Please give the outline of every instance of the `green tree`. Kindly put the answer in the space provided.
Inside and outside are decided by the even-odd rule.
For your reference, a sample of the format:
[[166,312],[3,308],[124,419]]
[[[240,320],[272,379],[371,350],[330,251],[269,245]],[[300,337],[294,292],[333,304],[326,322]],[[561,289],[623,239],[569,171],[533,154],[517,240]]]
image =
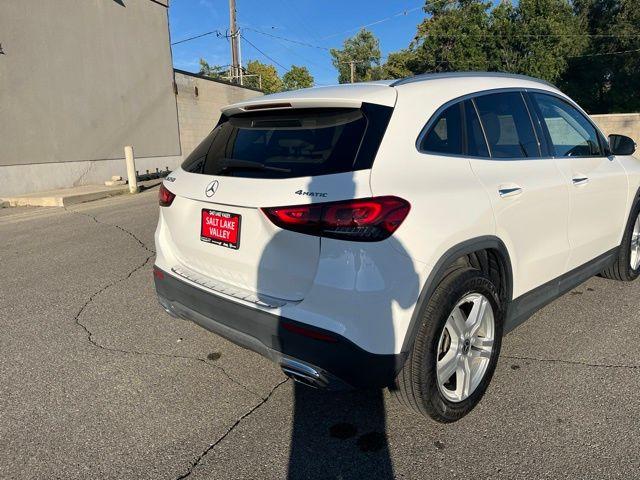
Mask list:
[[636,0],[574,0],[575,11],[584,24],[585,32],[590,34],[589,42],[582,55],[570,59],[568,68],[563,77],[560,85],[588,111],[594,113],[627,112],[636,112],[640,110],[640,11]]
[[380,62],[381,54],[378,40],[372,32],[363,28],[354,36],[345,40],[342,49],[331,49],[332,61],[334,67],[338,70],[340,83],[347,83],[351,81],[351,62],[353,62],[354,68],[354,81],[358,82],[378,79],[381,73],[380,68]]
[[552,81],[557,81],[566,69],[570,58],[581,53],[585,47],[585,37],[581,33],[582,22],[573,12],[569,0],[520,0],[515,7],[509,1],[492,8],[492,2],[481,0],[448,0],[444,2],[426,2],[425,10],[427,17],[418,25],[416,37],[407,50],[398,52],[398,57],[389,56],[389,74],[396,76],[410,71],[414,73],[449,71],[500,71],[526,74]]
[[486,38],[490,23],[490,15],[489,10],[492,3],[479,0],[451,0],[446,2],[435,2],[427,1],[424,10],[429,16],[418,25],[416,37],[412,45],[416,58],[412,67],[413,73],[471,70],[487,70],[489,66],[486,44]]
[[512,40],[512,49],[520,54],[515,68],[509,70],[556,82],[567,69],[569,59],[584,52],[587,42],[587,37],[583,34],[582,23],[579,17],[573,13],[573,9],[568,0],[520,0],[515,12],[515,29],[510,33]]
[[314,84],[314,79],[307,68],[305,66],[301,66],[292,65],[291,69],[282,76],[284,90],[293,90],[312,87]]
[[255,76],[246,77],[244,80],[244,85],[256,88],[260,88],[266,94],[279,92],[283,90],[283,82],[276,69],[273,65],[265,64],[257,60],[252,60],[247,63],[245,70],[246,74]]
[[408,48],[408,49],[398,51],[389,54],[386,61],[382,67],[382,73],[381,77],[390,79],[407,77],[413,75],[416,61],[416,56],[414,51]]
[[220,78],[224,76],[228,73],[224,67],[215,65],[211,66],[207,61],[202,58],[201,57],[199,61],[200,65],[200,69],[199,74],[213,78]]
[[510,3],[501,3],[491,12],[489,34],[486,39],[489,44],[485,46],[491,53],[489,59],[489,70],[515,73],[519,71],[520,67],[520,63],[524,55],[522,46],[527,44],[518,38],[518,10]]

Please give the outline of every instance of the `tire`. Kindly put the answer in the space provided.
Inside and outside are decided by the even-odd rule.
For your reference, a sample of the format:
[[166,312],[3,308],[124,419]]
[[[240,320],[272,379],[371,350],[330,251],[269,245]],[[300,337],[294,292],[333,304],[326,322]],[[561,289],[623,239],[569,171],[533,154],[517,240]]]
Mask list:
[[[472,268],[462,268],[449,273],[438,285],[421,314],[419,330],[410,353],[391,390],[399,402],[419,413],[440,422],[447,423],[459,420],[471,411],[480,401],[490,382],[496,366],[500,350],[503,330],[504,311],[496,287],[489,278],[480,271]],[[456,335],[448,335],[454,321],[454,309],[465,310],[470,308],[466,302],[459,307],[461,301],[479,296],[484,297],[486,306],[490,305],[493,313],[493,342],[490,353],[483,352],[484,359],[473,359],[474,364],[486,364],[484,372],[474,389],[464,398],[452,399],[451,387],[457,390],[458,378],[458,368],[448,384],[442,385],[438,380],[438,366],[457,352],[468,357],[477,354],[475,346],[468,347],[465,342],[461,345],[459,334],[455,348],[453,342]],[[480,339],[483,343],[487,342],[489,328],[485,328],[485,339]],[[444,355],[447,337],[449,336],[449,347]],[[467,325],[470,321],[470,315],[462,325]],[[446,370],[440,370],[443,377],[447,375]],[[462,382],[462,391],[466,385]],[[465,345],[468,350],[464,353]]]
[[631,266],[633,258],[632,250],[635,246],[638,239],[637,235],[634,235],[634,229],[637,230],[640,220],[640,201],[636,201],[630,215],[616,261],[609,267],[604,270],[601,274],[602,277],[609,279],[628,282],[636,279],[640,274],[640,263],[635,269]]

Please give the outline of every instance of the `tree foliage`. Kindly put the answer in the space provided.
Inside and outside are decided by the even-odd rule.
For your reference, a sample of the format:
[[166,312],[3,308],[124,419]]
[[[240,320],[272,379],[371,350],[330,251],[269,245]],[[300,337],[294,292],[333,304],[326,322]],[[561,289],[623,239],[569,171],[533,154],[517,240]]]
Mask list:
[[257,60],[250,60],[247,64],[245,71],[248,75],[256,75],[244,78],[244,85],[256,88],[260,88],[260,82],[262,91],[266,94],[279,92],[283,90],[283,82],[278,73],[276,68],[273,65],[265,64]]
[[589,111],[596,113],[619,112],[640,112],[640,11],[637,0],[574,0],[576,14],[583,23],[586,33],[590,34],[590,39],[583,56],[570,59],[568,68],[561,80],[561,87]]
[[304,66],[300,66],[292,65],[290,70],[284,74],[282,78],[284,90],[293,90],[312,87],[314,84],[314,79],[307,68]]
[[413,44],[413,49],[415,53],[415,63],[410,66],[413,71],[428,72],[471,70],[488,70],[490,54],[487,47],[487,35],[490,24],[490,17],[489,10],[491,3],[478,0],[460,0],[443,3],[426,2],[425,11],[430,15],[418,25],[416,37]]
[[640,10],[636,0],[521,0],[517,2],[502,2],[496,6],[485,0],[445,0],[441,2],[425,1],[426,18],[418,25],[415,38],[407,48],[390,54],[381,69],[383,77],[397,78],[419,73],[473,70],[499,71],[529,75],[557,83],[589,111],[601,113],[640,110]]
[[207,61],[202,58],[201,57],[199,61],[200,65],[200,69],[199,74],[213,78],[220,78],[224,76],[228,73],[225,67],[220,66],[216,65],[211,66]]
[[351,81],[351,69],[350,62],[354,62],[355,73],[353,78],[357,82],[374,80],[380,77],[382,71],[380,67],[381,54],[378,40],[373,33],[368,30],[363,28],[354,36],[345,40],[342,49],[331,49],[332,63],[339,73],[338,81],[341,83],[347,83]]
[[580,35],[581,20],[574,15],[568,0],[520,0],[516,6],[505,2],[492,9],[492,3],[479,0],[452,0],[445,3],[427,4],[425,10],[429,15],[418,27],[416,38],[410,47],[415,57],[406,64],[413,73],[424,72],[455,71],[471,70],[500,71],[526,74],[552,81],[557,80],[566,69],[569,57],[580,53],[585,48],[584,37]]

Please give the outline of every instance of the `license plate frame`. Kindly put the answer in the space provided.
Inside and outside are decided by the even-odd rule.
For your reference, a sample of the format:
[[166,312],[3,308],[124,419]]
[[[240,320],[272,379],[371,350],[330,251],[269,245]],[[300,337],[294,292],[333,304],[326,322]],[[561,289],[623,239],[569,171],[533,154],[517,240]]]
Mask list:
[[201,211],[200,226],[201,224],[200,235],[201,241],[228,248],[234,250],[238,250],[240,246],[241,225],[242,215],[213,209],[203,208]]

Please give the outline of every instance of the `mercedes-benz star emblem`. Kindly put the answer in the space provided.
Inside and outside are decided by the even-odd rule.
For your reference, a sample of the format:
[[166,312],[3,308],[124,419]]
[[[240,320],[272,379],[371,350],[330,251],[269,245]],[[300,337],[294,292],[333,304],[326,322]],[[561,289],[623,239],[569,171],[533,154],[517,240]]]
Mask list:
[[205,193],[207,197],[212,197],[216,192],[219,186],[219,184],[218,180],[215,180],[210,183],[206,186]]

